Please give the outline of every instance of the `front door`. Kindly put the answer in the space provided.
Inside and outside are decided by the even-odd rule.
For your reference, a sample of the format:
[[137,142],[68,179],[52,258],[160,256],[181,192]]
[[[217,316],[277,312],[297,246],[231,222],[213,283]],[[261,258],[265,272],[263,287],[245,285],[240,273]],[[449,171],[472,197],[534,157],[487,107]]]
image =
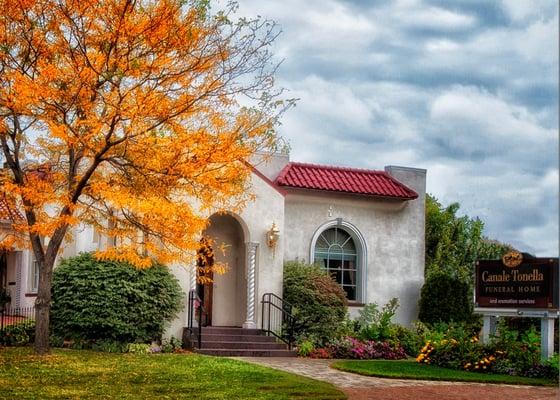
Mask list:
[[[210,272],[200,274],[200,270],[197,277],[197,282],[205,282],[203,283],[197,283],[197,294],[201,300],[205,312],[202,317],[202,322],[203,326],[212,326],[212,312],[213,290],[213,274],[210,270]],[[210,282],[205,279],[200,279],[201,275],[205,277],[210,279]]]
[[204,313],[202,316],[202,322],[203,326],[212,326],[213,282],[214,275],[213,272],[214,259],[214,255],[210,240],[204,236],[200,241],[200,246],[197,252],[197,294],[201,301],[204,309]]

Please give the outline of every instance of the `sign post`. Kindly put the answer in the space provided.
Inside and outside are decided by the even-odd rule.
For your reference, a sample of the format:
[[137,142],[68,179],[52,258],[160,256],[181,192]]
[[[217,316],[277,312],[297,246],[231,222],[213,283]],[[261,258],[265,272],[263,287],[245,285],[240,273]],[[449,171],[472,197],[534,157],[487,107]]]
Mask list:
[[496,319],[501,316],[530,317],[541,317],[541,358],[546,359],[553,355],[554,345],[554,324],[559,315],[559,277],[558,258],[524,258],[521,253],[514,251],[507,254],[500,260],[480,260],[476,262],[475,274],[475,312],[483,314],[483,327],[482,340],[485,344],[495,332],[496,326]]

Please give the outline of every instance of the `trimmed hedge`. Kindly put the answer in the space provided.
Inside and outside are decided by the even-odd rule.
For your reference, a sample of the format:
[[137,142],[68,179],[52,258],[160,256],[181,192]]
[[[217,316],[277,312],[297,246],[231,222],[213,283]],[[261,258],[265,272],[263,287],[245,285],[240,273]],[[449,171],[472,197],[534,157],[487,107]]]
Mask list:
[[431,324],[439,322],[470,322],[473,317],[473,308],[472,295],[469,284],[444,272],[437,271],[429,274],[421,291],[421,296],[419,304],[419,318],[422,322]]
[[123,343],[136,342],[147,342],[161,337],[166,323],[175,317],[181,307],[182,292],[178,282],[165,266],[156,264],[148,269],[139,269],[127,263],[107,260],[97,260],[91,253],[84,253],[79,256],[63,260],[54,272],[52,289],[53,299],[51,315],[53,334],[61,338],[82,341],[112,340]]
[[295,333],[297,337],[311,337],[319,343],[325,343],[335,335],[337,328],[344,320],[347,313],[347,301],[345,293],[341,287],[325,270],[318,266],[304,264],[296,262],[287,262],[284,267],[283,295],[285,300],[294,306],[293,312],[297,319]]

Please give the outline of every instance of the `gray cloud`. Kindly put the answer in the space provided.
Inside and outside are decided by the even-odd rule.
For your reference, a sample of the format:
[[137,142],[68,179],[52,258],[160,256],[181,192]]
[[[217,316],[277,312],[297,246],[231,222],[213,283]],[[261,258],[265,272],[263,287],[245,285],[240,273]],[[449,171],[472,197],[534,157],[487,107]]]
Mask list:
[[283,31],[274,48],[277,57],[284,60],[278,74],[278,82],[289,90],[288,95],[302,100],[284,116],[279,133],[291,142],[293,160],[374,168],[391,163],[428,168],[428,190],[446,204],[457,200],[466,214],[485,220],[487,235],[540,255],[558,255],[558,3],[544,2],[461,0],[450,2],[439,0],[359,1],[323,0],[268,2],[241,0],[239,15],[260,15],[278,21]]

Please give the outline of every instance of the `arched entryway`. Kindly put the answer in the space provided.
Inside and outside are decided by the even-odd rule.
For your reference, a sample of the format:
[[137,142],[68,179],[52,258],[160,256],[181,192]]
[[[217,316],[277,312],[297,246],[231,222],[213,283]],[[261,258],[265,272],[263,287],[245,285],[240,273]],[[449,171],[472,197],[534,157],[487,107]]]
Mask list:
[[211,293],[211,299],[206,298],[205,307],[210,308],[209,313],[212,317],[208,325],[217,326],[242,326],[246,317],[246,292],[247,294],[245,275],[245,236],[241,224],[232,216],[228,214],[216,214],[211,216],[208,228],[203,232],[204,236],[210,238],[213,244],[215,262],[227,264],[227,271],[223,274],[214,274],[211,288],[206,288],[205,293]]

